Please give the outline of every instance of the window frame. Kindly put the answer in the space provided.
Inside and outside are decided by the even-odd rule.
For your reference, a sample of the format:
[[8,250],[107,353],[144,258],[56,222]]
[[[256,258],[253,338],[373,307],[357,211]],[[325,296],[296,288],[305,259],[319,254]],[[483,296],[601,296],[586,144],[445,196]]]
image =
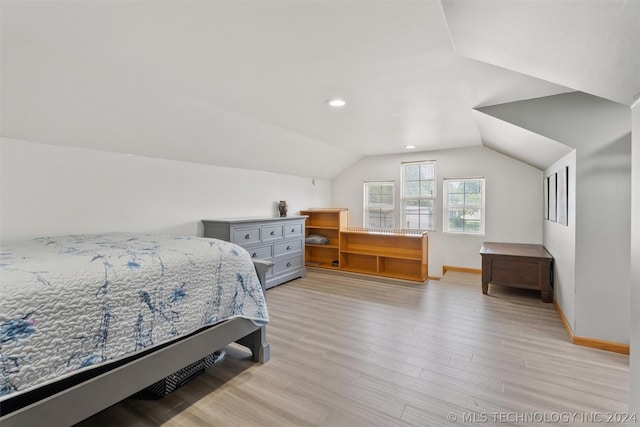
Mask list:
[[[401,195],[400,199],[401,215],[402,226],[400,228],[404,230],[413,230],[436,231],[437,197],[437,168],[435,160],[424,160],[420,161],[401,162]],[[431,165],[433,169],[433,178],[430,180],[425,180],[419,179],[417,182],[432,181],[432,194],[429,196],[407,196],[407,182],[415,182],[407,180],[407,166],[413,165]],[[408,227],[407,210],[407,201],[417,201],[420,205],[420,201],[430,201],[431,205],[431,219],[430,223],[427,227],[413,228]],[[418,209],[420,215],[421,208],[419,205]]]
[[[395,180],[368,180],[363,182],[363,225],[365,228],[386,229],[394,229],[395,227],[396,216],[395,193]],[[382,213],[383,209],[382,207],[374,208],[370,207],[370,203],[368,199],[369,191],[369,187],[374,185],[382,186],[383,185],[390,185],[392,190],[391,193],[391,209],[384,209],[384,210],[391,213],[391,220],[390,227],[387,228],[383,227],[370,227],[370,216],[369,216],[371,209],[379,209],[380,213]]]
[[[443,233],[451,234],[481,236],[485,235],[486,225],[486,211],[485,207],[486,193],[486,181],[485,177],[459,177],[455,178],[443,178]],[[451,209],[479,209],[480,213],[480,222],[479,231],[459,231],[451,230],[449,221],[450,217],[449,213]],[[462,204],[450,204],[449,195],[448,184],[452,182],[460,182],[461,183],[480,181],[480,191],[481,199],[480,204],[466,204],[466,192],[463,193],[463,200]],[[463,219],[463,224],[466,224],[466,219]]]

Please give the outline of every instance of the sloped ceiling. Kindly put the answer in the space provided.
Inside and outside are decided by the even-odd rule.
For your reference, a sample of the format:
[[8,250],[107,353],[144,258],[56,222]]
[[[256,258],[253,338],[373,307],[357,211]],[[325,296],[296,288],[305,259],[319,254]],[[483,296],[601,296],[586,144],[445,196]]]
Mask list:
[[444,0],[443,5],[457,53],[472,58],[535,77],[630,106],[640,93],[640,2],[633,0],[579,0],[575,1],[499,0],[486,1],[468,0]]
[[[17,139],[304,176],[332,178],[363,156],[403,152],[409,143],[424,151],[487,144],[501,131],[475,113],[473,108],[581,90],[627,104],[640,89],[637,44],[640,1],[564,2],[549,8],[551,2],[503,1],[482,2],[453,0],[332,2],[220,1],[1,1],[1,135]],[[348,101],[342,109],[330,109],[325,100],[338,96]],[[509,154],[531,163],[523,150]]]
[[[631,130],[631,120],[630,111],[627,106],[581,92],[574,92],[490,106],[479,108],[476,114],[485,116],[506,123],[519,129],[548,139],[571,149],[589,149],[593,142],[616,141],[630,134]],[[549,146],[548,152],[554,151],[553,147]]]
[[571,147],[541,134],[522,127],[509,121],[497,117],[479,110],[474,110],[474,116],[483,140],[484,145],[507,156],[519,159],[539,169],[543,170],[573,150]]

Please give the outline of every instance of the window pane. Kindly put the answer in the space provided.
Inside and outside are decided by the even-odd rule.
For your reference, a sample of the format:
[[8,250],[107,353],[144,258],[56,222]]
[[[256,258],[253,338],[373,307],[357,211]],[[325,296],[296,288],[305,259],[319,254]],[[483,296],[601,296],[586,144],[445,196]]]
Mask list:
[[431,210],[432,210],[434,201],[431,199],[422,199],[420,200],[419,201],[419,205],[422,210],[426,209]]
[[420,165],[416,164],[407,164],[409,165],[405,165],[405,180],[408,181],[415,181],[419,180],[420,172]]
[[378,225],[375,225],[378,223],[377,210],[373,209],[369,209],[367,213],[368,222],[365,225],[365,227],[374,228]]
[[365,185],[365,198],[364,221],[364,226],[370,228],[378,228],[390,229],[394,228],[394,186],[393,182],[367,182]]
[[479,220],[480,218],[480,209],[472,209],[466,208],[468,209],[464,209],[464,216],[466,220]]
[[419,215],[410,214],[406,214],[406,219],[405,228],[412,229],[419,229],[420,222],[419,221]]
[[434,211],[430,210],[421,215],[421,225],[420,229],[429,229],[433,228],[433,212]]
[[405,203],[405,209],[407,212],[407,214],[415,213],[419,208],[419,200],[415,199],[411,200],[406,200]]
[[416,197],[420,195],[420,183],[417,181],[413,182],[407,182],[405,186],[405,196],[410,197]]
[[465,220],[465,222],[464,231],[470,233],[479,233],[480,231],[480,221],[478,220]]
[[420,196],[425,197],[433,197],[434,181],[421,181],[420,184]]
[[379,196],[381,205],[385,206],[386,207],[393,207],[393,194],[383,194]]
[[434,199],[436,193],[435,182],[435,163],[431,161],[403,164],[402,210],[403,216],[401,223],[403,228],[418,229],[433,229]]
[[456,232],[464,232],[464,220],[463,216],[464,210],[462,209],[449,209],[449,217],[448,219],[449,231]]
[[465,193],[480,193],[481,189],[480,181],[478,180],[473,180],[471,181],[465,181],[464,184],[465,189]]
[[435,169],[433,164],[423,164],[421,165],[420,166],[420,179],[425,180],[432,180],[436,177],[434,175]]
[[445,215],[445,231],[462,233],[479,234],[483,232],[484,225],[483,210],[483,193],[484,179],[481,178],[477,179],[465,179],[453,180],[445,179],[445,183],[444,187],[447,194],[444,201],[446,210]]
[[464,203],[464,196],[463,194],[449,193],[448,196],[448,204],[451,205],[463,205]]
[[447,186],[448,186],[447,190],[449,194],[454,193],[464,193],[464,183],[460,181],[448,181]]
[[481,194],[479,193],[466,193],[464,199],[464,203],[467,205],[480,205],[481,203]]
[[404,228],[415,229],[433,229],[433,200],[417,199],[412,200],[406,200],[404,209],[405,215]]

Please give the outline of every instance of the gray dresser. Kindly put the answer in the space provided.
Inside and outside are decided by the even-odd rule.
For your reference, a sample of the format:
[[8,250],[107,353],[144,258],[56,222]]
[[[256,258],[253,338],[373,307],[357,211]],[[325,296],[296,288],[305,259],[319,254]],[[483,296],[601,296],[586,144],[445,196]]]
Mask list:
[[289,216],[287,217],[235,218],[208,220],[202,220],[204,227],[204,237],[216,238],[238,244],[248,251],[252,258],[270,260],[276,264],[266,274],[266,289],[288,281],[306,275],[305,260],[304,233],[306,216]]

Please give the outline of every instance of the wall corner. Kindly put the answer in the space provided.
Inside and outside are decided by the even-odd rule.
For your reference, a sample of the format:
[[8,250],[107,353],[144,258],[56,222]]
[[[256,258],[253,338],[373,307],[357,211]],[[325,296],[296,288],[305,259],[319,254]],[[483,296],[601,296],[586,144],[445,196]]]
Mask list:
[[629,412],[640,415],[640,102],[636,102],[631,109],[632,121],[632,148],[631,153],[632,157],[631,208],[631,261],[630,318],[631,322],[630,329],[630,379]]

